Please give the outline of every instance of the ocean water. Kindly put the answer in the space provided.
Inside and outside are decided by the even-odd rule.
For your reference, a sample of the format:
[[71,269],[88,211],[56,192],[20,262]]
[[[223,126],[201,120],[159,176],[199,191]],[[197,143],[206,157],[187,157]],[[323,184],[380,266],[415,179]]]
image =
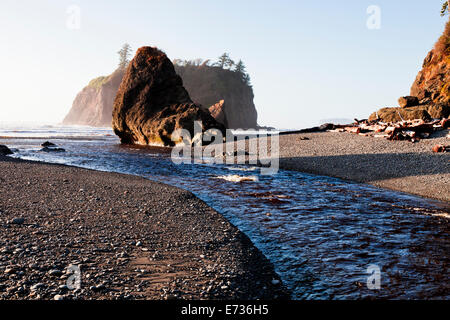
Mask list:
[[[248,236],[273,264],[285,284],[291,290],[293,299],[366,299],[377,298],[400,299],[450,299],[450,213],[448,204],[333,178],[283,170],[272,176],[261,175],[258,167],[238,165],[184,164],[176,165],[170,160],[170,149],[151,147],[146,148],[120,145],[118,139],[109,128],[2,125],[0,129],[0,144],[6,144],[15,151],[13,157],[137,175],[189,190],[222,214]],[[48,140],[67,150],[62,153],[51,153],[41,152],[40,144]],[[374,284],[372,271],[379,268],[380,289],[369,288],[367,283]]]

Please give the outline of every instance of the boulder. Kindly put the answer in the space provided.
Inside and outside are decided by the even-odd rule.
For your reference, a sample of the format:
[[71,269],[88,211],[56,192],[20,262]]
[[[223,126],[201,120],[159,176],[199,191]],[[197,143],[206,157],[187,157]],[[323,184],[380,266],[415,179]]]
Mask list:
[[13,154],[13,153],[8,147],[4,145],[0,145],[0,155],[4,155],[2,156]]
[[332,123],[325,123],[319,126],[319,131],[333,130],[335,127],[336,126]]
[[371,114],[368,120],[371,121],[394,122],[405,120],[410,120],[421,119],[425,121],[431,120],[431,116],[426,109],[426,107],[419,107],[401,108],[395,107],[389,108],[383,108]]
[[40,150],[42,152],[65,152],[66,150],[62,148],[54,147],[45,147]]
[[398,99],[399,106],[403,108],[416,106],[419,105],[419,99],[415,96],[403,96]]
[[55,147],[57,146],[53,143],[48,141],[45,142],[40,145],[43,147]]
[[432,118],[436,119],[440,119],[447,118],[450,116],[450,105],[441,103],[439,104],[434,104],[422,106],[425,108]]
[[176,129],[187,129],[193,138],[195,121],[202,121],[202,131],[214,128],[219,129],[224,135],[225,127],[214,119],[208,111],[193,102],[183,85],[181,77],[176,74],[173,64],[162,51],[153,47],[143,47],[137,50],[136,55],[129,64],[116,96],[113,107],[113,117],[112,124],[114,131],[120,138],[122,143],[133,144],[173,146],[172,135]]
[[226,101],[222,100],[212,106],[208,109],[211,114],[216,120],[217,121],[222,124],[227,128],[229,127],[228,124],[226,115],[225,110],[225,102]]

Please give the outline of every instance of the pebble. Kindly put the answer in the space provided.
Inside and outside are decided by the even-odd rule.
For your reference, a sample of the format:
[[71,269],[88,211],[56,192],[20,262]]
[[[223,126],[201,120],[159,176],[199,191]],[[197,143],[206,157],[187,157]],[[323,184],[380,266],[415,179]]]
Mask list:
[[29,265],[29,268],[35,270],[36,270],[40,269],[39,265],[35,263],[33,263]]
[[17,217],[11,220],[11,224],[15,224],[20,225],[24,223],[25,221],[25,219],[23,218]]
[[39,289],[44,287],[45,285],[42,283],[38,283],[30,287],[30,290],[33,291],[39,290]]
[[48,274],[52,276],[61,276],[62,274],[62,272],[61,271],[56,269],[53,269],[49,271]]
[[102,284],[95,286],[91,286],[89,289],[93,291],[101,291],[105,289],[105,286]]
[[12,274],[16,272],[15,268],[6,268],[4,272],[7,274]]
[[62,295],[57,294],[57,295],[54,296],[54,300],[59,301],[64,300],[64,296]]

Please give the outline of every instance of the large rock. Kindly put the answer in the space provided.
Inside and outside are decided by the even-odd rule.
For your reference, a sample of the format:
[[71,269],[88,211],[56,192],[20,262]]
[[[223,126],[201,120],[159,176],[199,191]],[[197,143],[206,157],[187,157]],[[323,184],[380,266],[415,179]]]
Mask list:
[[63,124],[68,125],[84,125],[100,127],[110,127],[112,118],[112,106],[118,89],[124,74],[124,70],[118,69],[110,75],[105,77],[99,77],[93,80],[76,96],[71,109],[63,121]]
[[222,124],[227,128],[229,127],[225,110],[225,104],[224,100],[222,100],[212,106],[208,109],[210,113],[216,120],[217,121]]
[[450,116],[450,106],[449,104],[437,103],[439,104],[435,104],[425,105],[421,107],[425,108],[432,118],[436,119],[440,119],[447,118]]
[[371,121],[394,122],[405,120],[410,120],[421,119],[427,121],[432,119],[425,107],[419,107],[401,108],[395,107],[397,108],[383,108],[371,114],[368,120]]
[[4,145],[0,145],[0,155],[4,155],[2,156],[13,154],[13,153],[8,147]]
[[120,138],[123,143],[131,143],[173,146],[172,133],[177,129],[185,129],[194,135],[194,121],[202,121],[202,132],[211,128],[216,128],[223,132],[225,131],[224,126],[216,121],[207,110],[198,105],[193,103],[180,78],[176,73],[172,63],[163,52],[153,47],[142,47],[137,51],[136,55],[130,63],[118,90],[114,103],[112,124],[114,131]]
[[398,99],[399,106],[403,108],[416,106],[419,105],[419,100],[417,97],[413,96],[403,96]]
[[428,54],[423,62],[422,69],[418,74],[411,88],[411,95],[419,98],[421,104],[439,104],[450,105],[450,21],[448,21],[443,34],[439,39],[432,50]]
[[421,119],[427,121],[433,119],[439,119],[448,118],[450,115],[450,106],[443,104],[432,104],[428,105],[423,105],[414,107],[404,108],[383,108],[371,114],[368,121],[374,121],[378,120],[384,122],[395,122],[404,120],[408,120]]
[[215,105],[223,99],[225,104],[224,112],[227,120],[227,128],[234,129],[244,129],[257,128],[257,113],[253,99],[254,95],[252,87],[243,80],[242,74],[219,67],[204,64],[200,66],[190,65],[184,66],[175,65],[176,72],[180,75],[183,80],[184,85],[194,102],[208,108]]

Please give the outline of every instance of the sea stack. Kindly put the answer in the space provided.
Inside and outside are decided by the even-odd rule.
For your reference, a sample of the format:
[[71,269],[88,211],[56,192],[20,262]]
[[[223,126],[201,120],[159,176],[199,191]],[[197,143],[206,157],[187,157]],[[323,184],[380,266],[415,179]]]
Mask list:
[[172,63],[162,51],[154,47],[143,47],[137,50],[136,55],[130,63],[126,71],[116,96],[113,107],[113,117],[112,124],[114,131],[120,138],[123,144],[135,144],[173,146],[172,133],[178,129],[187,129],[193,138],[194,132],[194,121],[202,121],[202,131],[215,128],[224,133],[226,128],[214,119],[207,110],[193,102],[183,85],[182,80],[176,73]]
[[76,97],[70,111],[63,120],[63,124],[68,125],[84,125],[98,127],[110,127],[111,123],[112,106],[118,89],[124,75],[125,69],[118,69],[111,74],[112,75],[99,77],[92,80],[89,83]]
[[[244,81],[241,73],[222,68],[217,66],[204,64],[199,66],[191,65],[179,65],[175,64],[175,70],[183,80],[184,86],[195,103],[213,110],[212,114],[219,122],[223,122],[226,118],[226,127],[230,129],[254,129],[258,128],[257,119],[257,111],[254,102],[254,95],[252,86]],[[217,119],[215,115],[219,115]]]

